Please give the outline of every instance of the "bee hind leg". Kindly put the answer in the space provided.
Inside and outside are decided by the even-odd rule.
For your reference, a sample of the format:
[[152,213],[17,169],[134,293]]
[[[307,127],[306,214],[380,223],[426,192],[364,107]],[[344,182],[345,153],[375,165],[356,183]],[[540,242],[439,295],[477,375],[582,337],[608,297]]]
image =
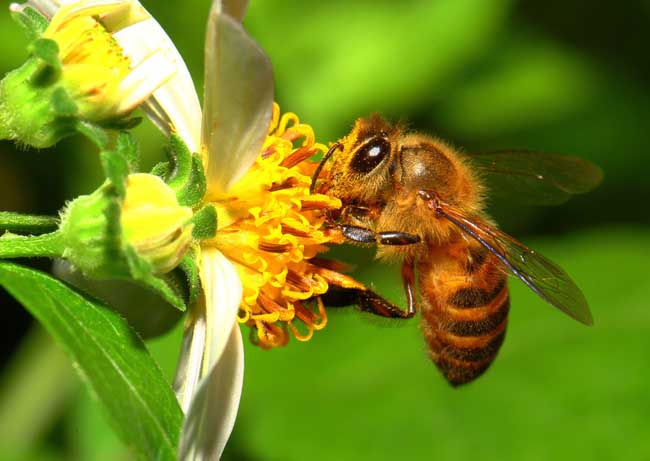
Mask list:
[[407,319],[413,317],[416,311],[405,311],[400,308],[371,290],[354,288],[345,288],[337,286],[331,286],[327,293],[320,296],[327,307],[342,307],[352,305],[356,305],[361,311],[384,317],[391,318]]

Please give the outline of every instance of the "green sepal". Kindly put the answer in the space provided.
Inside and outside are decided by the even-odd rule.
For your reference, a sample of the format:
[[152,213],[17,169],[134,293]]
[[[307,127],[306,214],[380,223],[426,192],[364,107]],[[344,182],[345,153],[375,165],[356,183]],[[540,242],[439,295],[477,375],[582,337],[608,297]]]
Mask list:
[[175,134],[171,134],[169,141],[169,144],[166,150],[171,168],[170,174],[166,182],[172,189],[177,190],[182,189],[190,178],[192,166],[192,154],[179,136]]
[[186,278],[186,283],[189,290],[189,304],[190,304],[196,301],[202,293],[199,271],[199,265],[196,263],[200,253],[200,248],[197,246],[192,246],[185,257],[183,259],[177,269],[183,272]]
[[170,168],[170,166],[169,162],[164,161],[166,162],[160,162],[155,165],[150,172],[150,173],[159,177],[164,180],[168,177]]
[[48,20],[36,10],[28,6],[26,6],[19,11],[12,11],[11,14],[12,19],[21,27],[30,40],[37,40],[45,31],[49,24]]
[[183,141],[177,134],[170,135],[170,143],[167,149],[167,153],[169,161],[155,166],[156,174],[164,178],[168,185],[174,189],[180,205],[187,206],[194,208],[201,202],[205,194],[207,186],[201,158],[198,154],[192,154]]
[[56,41],[50,39],[38,38],[30,43],[28,50],[33,56],[41,60],[47,65],[59,70],[61,69],[61,63],[59,59],[59,46]]
[[216,235],[217,229],[217,212],[213,205],[208,204],[196,212],[194,214],[190,221],[194,226],[192,236],[195,240],[203,240],[212,238]]
[[130,272],[131,278],[145,285],[156,292],[171,305],[175,308],[181,311],[186,311],[186,305],[183,296],[183,286],[168,274],[160,278],[153,274],[152,266],[142,258],[138,256],[134,249],[128,245],[124,250]]
[[189,206],[193,208],[202,202],[203,199],[207,190],[207,184],[203,168],[203,164],[200,155],[194,154],[192,158],[192,166],[190,178],[183,189],[177,192],[177,196],[181,205]]
[[28,50],[32,56],[32,59],[36,61],[38,66],[31,76],[29,82],[36,88],[45,88],[56,84],[60,78],[62,70],[62,66],[58,56],[59,50],[59,46],[55,41],[48,39],[37,39],[29,45]]
[[55,89],[50,99],[53,111],[57,116],[62,117],[68,117],[72,118],[78,115],[78,108],[74,100],[70,97],[65,89],[60,87]]

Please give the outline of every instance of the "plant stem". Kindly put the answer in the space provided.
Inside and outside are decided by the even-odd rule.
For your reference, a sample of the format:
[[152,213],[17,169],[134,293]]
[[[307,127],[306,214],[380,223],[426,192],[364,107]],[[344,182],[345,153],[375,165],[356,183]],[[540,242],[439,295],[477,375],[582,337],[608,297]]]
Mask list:
[[50,216],[27,215],[11,212],[0,212],[0,231],[23,232],[38,234],[46,232],[51,232],[57,229],[59,221],[58,218]]
[[58,231],[50,233],[36,236],[19,236],[11,234],[6,235],[0,238],[0,258],[40,257],[61,257],[65,247],[63,243],[62,234]]

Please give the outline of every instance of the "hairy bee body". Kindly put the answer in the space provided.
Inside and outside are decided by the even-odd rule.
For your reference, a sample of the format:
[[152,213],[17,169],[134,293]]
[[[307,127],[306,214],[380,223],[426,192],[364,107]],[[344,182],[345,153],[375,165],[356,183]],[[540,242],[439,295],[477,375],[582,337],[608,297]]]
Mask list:
[[542,203],[560,203],[572,194],[585,192],[596,186],[603,176],[600,168],[575,157],[512,151],[467,157],[440,140],[417,133],[410,133],[375,116],[357,120],[351,133],[334,144],[314,172],[311,190],[339,198],[343,204],[340,212],[329,216],[331,228],[340,232],[343,241],[377,245],[377,258],[401,262],[407,305],[406,309],[399,308],[362,285],[352,288],[339,287],[331,292],[341,304],[356,304],[361,310],[385,317],[412,318],[419,309],[422,314],[422,329],[432,360],[453,386],[470,382],[483,373],[494,360],[504,339],[510,303],[506,280],[508,273],[516,276],[546,301],[582,323],[590,325],[592,320],[587,303],[582,293],[564,271],[553,263],[499,230],[485,214],[483,174],[494,174],[507,178],[507,183],[526,190],[526,196]]
[[494,360],[505,337],[510,302],[506,281],[507,277],[500,261],[480,246],[461,239],[458,243],[430,246],[426,258],[420,258],[417,264],[420,292],[420,308],[422,316],[422,329],[431,358],[451,385],[460,385],[471,381],[483,373]]

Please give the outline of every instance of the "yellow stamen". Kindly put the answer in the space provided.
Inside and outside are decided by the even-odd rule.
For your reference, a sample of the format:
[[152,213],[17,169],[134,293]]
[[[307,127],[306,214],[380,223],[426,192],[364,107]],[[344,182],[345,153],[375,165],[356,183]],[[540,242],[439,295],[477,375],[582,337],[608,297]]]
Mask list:
[[244,288],[238,321],[254,327],[256,343],[265,349],[285,345],[289,339],[289,331],[298,340],[305,341],[312,337],[313,333],[325,327],[327,318],[324,306],[319,296],[327,292],[330,283],[354,285],[352,279],[324,266],[316,257],[327,250],[327,244],[332,242],[332,233],[325,227],[328,211],[340,208],[340,200],[321,194],[310,194],[311,179],[317,164],[310,157],[328,151],[325,145],[316,143],[312,127],[301,123],[295,114],[289,113],[280,116],[279,108],[275,104],[269,132],[255,163],[243,178],[227,192],[213,198],[210,202],[217,208],[219,229],[216,236],[204,244],[215,246],[234,263],[239,273]]

